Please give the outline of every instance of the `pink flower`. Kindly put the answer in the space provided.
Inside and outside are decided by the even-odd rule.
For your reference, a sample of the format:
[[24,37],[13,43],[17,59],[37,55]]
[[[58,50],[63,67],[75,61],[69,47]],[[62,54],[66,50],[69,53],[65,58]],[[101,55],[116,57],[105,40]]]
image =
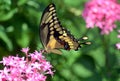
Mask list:
[[120,49],[120,43],[117,43],[116,46],[119,51]]
[[119,20],[120,20],[120,4],[117,3],[117,0],[90,0],[90,1],[86,3],[85,8],[82,15],[86,22],[87,26],[87,28],[94,28],[96,26],[100,28],[101,32],[101,34],[108,34],[112,31],[113,31],[114,28],[116,28],[115,22]]
[[29,50],[28,46],[27,48],[22,48],[22,50],[21,51],[25,53],[26,54],[27,54]]
[[[29,49],[28,48],[24,48],[21,50],[25,53],[26,57],[27,58],[23,57],[13,56],[4,57],[3,59],[4,60],[0,62],[3,63],[4,67],[5,66],[3,70],[0,70],[0,81],[46,81],[47,76],[45,75],[48,74],[53,75],[52,66],[49,61],[48,63],[45,58],[42,54],[41,52],[36,51],[32,53],[28,53]],[[26,60],[27,59],[29,60]]]
[[[120,50],[120,43],[117,43],[116,46],[117,49]],[[120,30],[118,30],[118,34],[117,37],[120,38]]]

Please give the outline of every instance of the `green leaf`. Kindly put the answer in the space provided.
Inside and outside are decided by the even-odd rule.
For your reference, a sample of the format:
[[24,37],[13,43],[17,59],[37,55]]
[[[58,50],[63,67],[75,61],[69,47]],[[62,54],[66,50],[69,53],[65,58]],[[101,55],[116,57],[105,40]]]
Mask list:
[[8,12],[1,11],[0,14],[0,21],[5,21],[11,19],[16,12],[17,12],[17,8],[16,8],[12,10],[11,10]]
[[74,64],[73,67],[74,68],[73,71],[76,75],[81,77],[85,78],[89,77],[93,75],[92,71],[89,70],[82,65],[80,64]]
[[103,67],[105,64],[105,58],[106,60],[105,55],[103,51],[103,48],[100,48],[98,49],[93,50],[90,54],[91,57],[93,57],[97,65]]
[[28,0],[18,0],[17,4],[18,6],[22,6],[23,4],[27,3]]
[[4,40],[2,41],[5,42],[6,45],[9,51],[11,51],[13,48],[12,42],[11,41],[7,35],[3,26],[0,26],[0,39]]
[[28,47],[28,46],[30,42],[30,37],[29,30],[27,24],[24,23],[22,26],[22,30],[20,31],[22,31],[19,37],[17,37],[18,39],[17,38],[17,43],[22,47]]
[[64,0],[65,3],[71,6],[78,6],[79,4],[79,7],[81,3],[85,1],[79,0],[70,1],[72,0]]

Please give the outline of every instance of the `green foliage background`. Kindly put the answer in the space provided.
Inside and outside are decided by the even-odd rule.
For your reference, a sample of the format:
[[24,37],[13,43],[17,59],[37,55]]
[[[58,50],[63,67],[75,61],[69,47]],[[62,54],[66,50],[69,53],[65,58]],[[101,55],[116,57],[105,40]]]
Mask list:
[[[73,0],[75,1],[69,0],[53,0],[56,6],[57,10],[57,14],[63,26],[69,30],[70,30],[73,35],[77,38],[79,38],[85,35],[89,37],[89,39],[92,43],[91,45],[85,46],[77,51],[72,50],[70,51],[62,50],[63,54],[62,55],[50,54],[46,55],[47,59],[50,61],[54,68],[55,72],[53,78],[49,77],[48,77],[47,81],[120,81],[120,51],[115,48],[115,44],[120,41],[117,38],[117,30],[116,30],[115,30],[108,35],[101,35],[99,30],[98,28],[90,29],[88,30],[85,25],[86,25],[85,22],[82,17],[81,14],[84,8],[86,0]],[[35,50],[39,50],[43,48],[39,37],[39,25],[41,17],[41,15],[46,6],[50,3],[51,3],[51,0],[0,0],[0,57],[1,61],[3,56],[14,55],[19,52],[20,49],[24,47],[30,47],[31,51]],[[117,24],[117,28],[118,30],[120,25],[118,22]]]

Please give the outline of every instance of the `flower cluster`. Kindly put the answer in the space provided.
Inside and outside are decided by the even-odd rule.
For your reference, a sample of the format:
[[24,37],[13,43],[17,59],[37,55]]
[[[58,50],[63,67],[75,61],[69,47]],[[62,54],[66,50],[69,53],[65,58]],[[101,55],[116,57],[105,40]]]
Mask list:
[[108,34],[115,28],[116,28],[115,22],[119,20],[120,20],[120,4],[117,3],[117,0],[90,0],[90,1],[86,3],[85,8],[82,15],[86,22],[88,28],[94,28],[94,26],[96,26],[100,28],[101,32],[101,34]]
[[42,54],[42,52],[35,51],[34,53],[28,53],[29,49],[30,48],[23,48],[22,51],[23,52],[26,54],[26,59],[25,57],[11,56],[5,57],[4,56],[3,61],[0,62],[3,63],[4,67],[5,66],[3,70],[0,70],[0,81],[45,81],[47,77],[47,76],[44,75],[48,74],[53,75],[53,71],[51,69],[52,67],[49,62],[47,62]]
[[[117,43],[116,46],[119,51],[120,49],[120,43]],[[120,38],[120,30],[118,30],[118,34],[119,33],[117,37]]]

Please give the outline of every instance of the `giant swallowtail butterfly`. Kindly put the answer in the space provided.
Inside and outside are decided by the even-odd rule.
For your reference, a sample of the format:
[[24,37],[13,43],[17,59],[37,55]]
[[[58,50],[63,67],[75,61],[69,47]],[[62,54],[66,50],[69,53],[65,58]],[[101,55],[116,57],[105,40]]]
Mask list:
[[[41,40],[46,52],[48,53],[53,52],[51,53],[61,54],[61,51],[57,49],[61,49],[62,48],[66,50],[78,50],[79,46],[80,48],[82,44],[89,44],[88,42],[80,43],[80,41],[74,38],[74,36],[70,34],[70,32],[68,31],[61,25],[56,13],[55,5],[52,3],[53,4],[49,4],[45,9],[42,15],[40,26],[40,36]],[[87,39],[87,37],[83,37],[83,39]]]

